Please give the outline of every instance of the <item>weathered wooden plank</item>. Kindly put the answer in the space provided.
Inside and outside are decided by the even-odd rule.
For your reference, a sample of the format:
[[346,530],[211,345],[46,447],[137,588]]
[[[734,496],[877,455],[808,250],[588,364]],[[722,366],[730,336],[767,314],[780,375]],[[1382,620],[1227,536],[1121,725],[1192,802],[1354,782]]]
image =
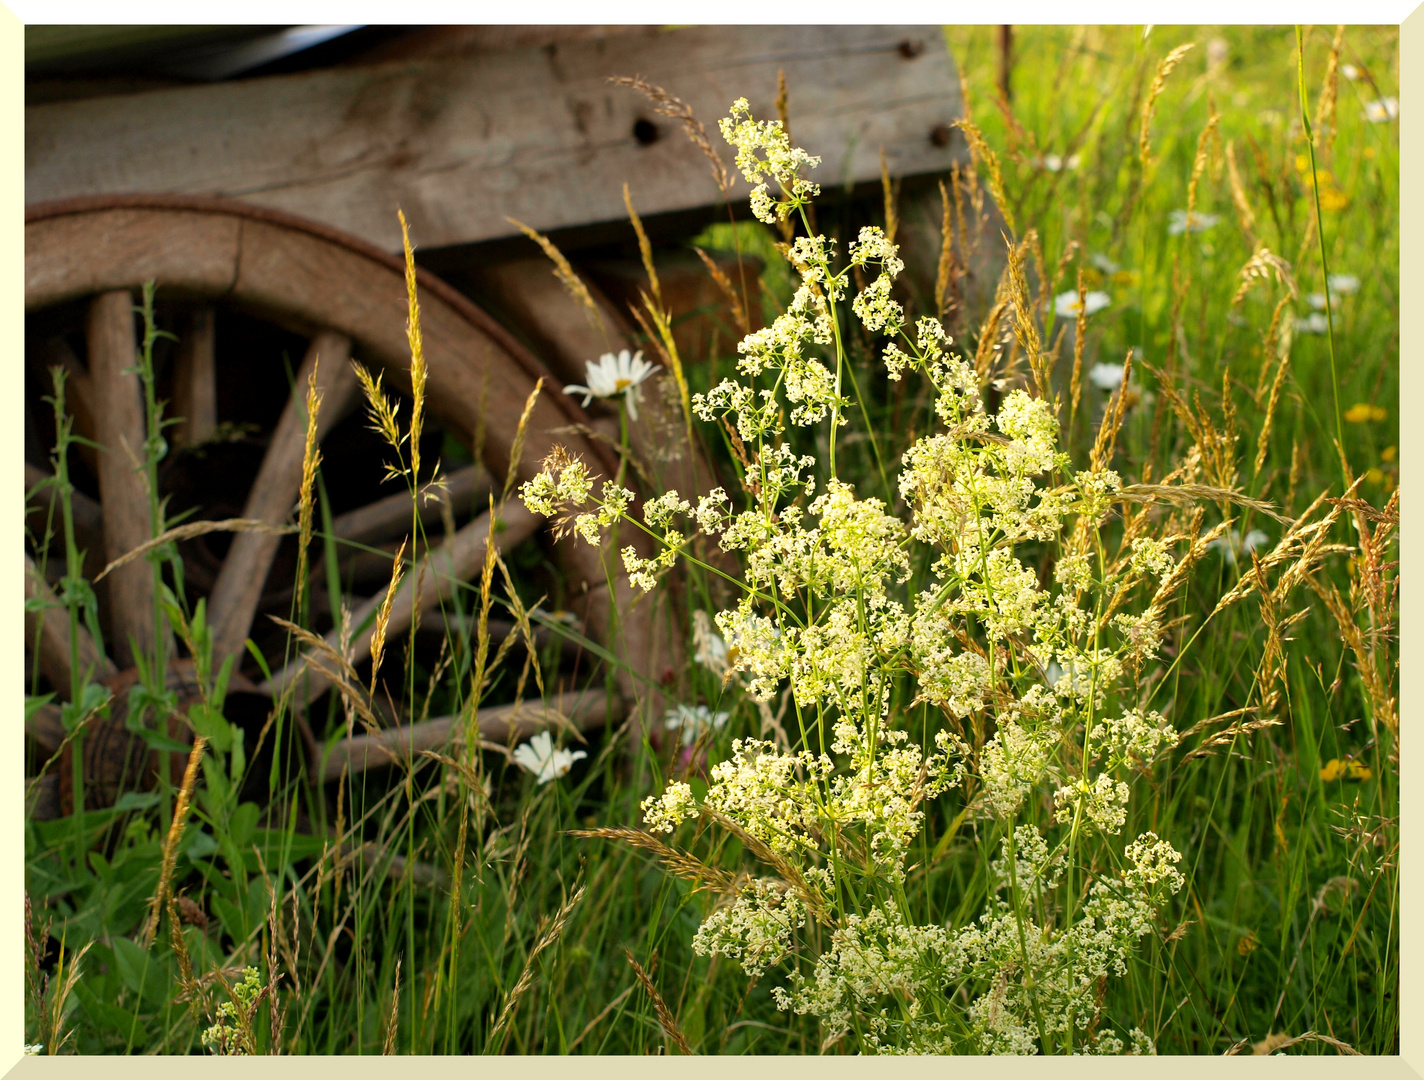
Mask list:
[[[507,743],[527,738],[541,730],[556,732],[561,728],[585,731],[624,717],[622,700],[615,698],[610,709],[608,692],[602,689],[558,694],[546,705],[537,700],[481,708],[478,718],[480,738],[494,743]],[[354,774],[414,759],[427,749],[436,751],[465,745],[464,716],[438,718],[375,733],[348,737],[335,745],[320,771],[323,781],[339,780],[344,773]]]
[[233,286],[242,226],[241,220],[229,215],[167,209],[123,208],[106,212],[102,228],[96,228],[94,218],[85,214],[64,215],[26,224],[26,308],[120,288],[130,288],[148,279],[159,282],[165,296],[187,292],[209,297],[221,296]]
[[193,312],[180,345],[175,374],[172,410],[179,423],[174,427],[171,438],[175,446],[195,446],[211,438],[217,427],[215,348],[215,311],[211,305],[203,305]]
[[[142,467],[146,434],[140,384],[136,371],[135,314],[132,294],[122,289],[100,294],[91,304],[88,322],[88,369],[96,400],[106,404],[94,412],[96,442],[100,444],[99,471],[106,559],[111,562],[151,538],[149,493]],[[136,560],[112,573],[109,582],[112,652],[122,667],[134,663],[134,645],[146,654],[153,650],[155,639],[153,570],[146,560]]]
[[[490,519],[488,512],[471,521],[425,558],[424,569],[408,567],[397,588],[387,622],[387,641],[393,641],[409,628],[415,618],[418,593],[422,614],[433,610],[452,596],[461,583],[474,577],[484,562]],[[261,689],[280,696],[294,680],[305,677],[295,696],[297,707],[305,707],[331,685],[331,681],[309,665],[306,658],[301,656],[276,673]],[[499,513],[494,544],[503,554],[509,551],[534,533],[543,519],[529,512],[520,502],[511,499]],[[366,625],[386,598],[383,590],[352,613],[351,625],[356,631],[350,645],[350,662],[354,666],[372,657],[372,627]],[[327,644],[339,654],[340,643],[338,630],[332,630],[326,637]]]
[[[126,191],[224,194],[333,224],[390,251],[401,245],[394,209],[402,205],[421,245],[444,246],[512,235],[507,215],[548,230],[622,218],[621,183],[629,181],[641,212],[650,215],[720,202],[705,160],[674,122],[656,114],[639,94],[607,83],[610,76],[639,74],[689,102],[726,161],[732,160],[715,127],[733,99],[744,95],[760,117],[774,117],[778,69],[787,74],[794,139],[824,160],[817,175],[826,187],[878,178],[881,148],[898,176],[940,171],[963,159],[963,142],[943,136],[961,111],[955,70],[938,29],[931,27],[758,27],[681,28],[649,38],[637,33],[509,51],[337,69],[215,85],[37,106],[26,111],[26,200],[31,201]],[[747,185],[738,179],[734,196],[744,197]]]
[[[379,543],[408,532],[412,521],[411,496],[406,492],[398,492],[384,498],[338,516],[332,521],[332,532],[337,539],[366,544]],[[483,465],[477,464],[464,467],[444,477],[445,485],[443,489],[427,485],[420,494],[419,513],[423,525],[435,535],[439,535],[439,525],[444,509],[448,506],[453,514],[461,514],[470,509],[487,508],[487,500],[493,489],[493,480]]]

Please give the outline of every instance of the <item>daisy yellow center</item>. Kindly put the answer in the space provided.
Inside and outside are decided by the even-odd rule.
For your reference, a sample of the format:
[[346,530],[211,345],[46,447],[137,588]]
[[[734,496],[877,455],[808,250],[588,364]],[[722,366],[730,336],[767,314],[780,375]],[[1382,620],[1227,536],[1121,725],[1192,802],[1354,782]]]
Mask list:
[[615,391],[621,392],[627,389],[631,384],[631,379],[623,378],[618,378],[615,383]]

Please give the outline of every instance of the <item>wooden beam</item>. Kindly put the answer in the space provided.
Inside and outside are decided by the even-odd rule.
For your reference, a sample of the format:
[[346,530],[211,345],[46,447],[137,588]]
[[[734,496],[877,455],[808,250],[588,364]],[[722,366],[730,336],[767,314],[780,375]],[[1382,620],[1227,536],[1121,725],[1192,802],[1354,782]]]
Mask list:
[[[452,514],[461,515],[472,510],[476,514],[487,509],[487,499],[492,490],[493,480],[483,465],[475,464],[460,469],[444,477],[445,485],[443,489],[428,485],[422,490],[419,502],[420,519],[430,534],[439,535],[438,527],[445,507],[449,507]],[[408,533],[412,518],[411,496],[406,492],[399,492],[338,516],[331,522],[335,539],[366,544],[375,544]]]
[[[615,698],[610,712],[607,691],[601,689],[558,695],[546,707],[539,701],[523,701],[480,709],[478,723],[481,740],[504,744],[526,739],[541,730],[557,731],[560,727],[584,731],[624,717],[621,699]],[[465,745],[464,716],[438,718],[371,734],[351,736],[337,743],[321,767],[321,779],[328,782],[340,779],[344,772],[354,774],[416,758],[424,751]]]
[[180,345],[175,374],[172,413],[180,422],[173,428],[172,440],[176,447],[195,446],[211,438],[217,427],[217,404],[215,358],[215,311],[211,305],[202,305],[192,313]]
[[[324,399],[317,417],[318,439],[333,427],[353,399],[357,381],[349,363],[351,344],[346,336],[326,330],[313,338],[250,492],[242,516],[279,525],[287,519],[300,493],[307,421],[305,399],[313,370]],[[251,532],[236,533],[209,598],[208,612],[213,636],[213,657],[215,664],[238,652],[246,639],[281,538],[278,534]]]
[[[391,641],[411,626],[415,617],[417,591],[422,614],[434,609],[483,566],[490,519],[487,511],[460,529],[442,545],[423,556],[424,570],[408,567],[397,588],[387,621],[387,641]],[[277,672],[261,689],[278,697],[294,680],[303,679],[295,694],[294,704],[303,709],[332,684],[322,672],[310,667],[304,655]],[[518,499],[510,499],[498,513],[494,544],[503,555],[533,534],[544,519],[529,512]],[[370,658],[372,626],[368,624],[386,598],[384,589],[353,612],[349,662],[354,666]],[[340,654],[339,631],[334,629],[326,637],[327,644]]]
[[[93,413],[96,439],[100,446],[99,473],[106,561],[114,561],[152,536],[149,498],[142,466],[146,433],[140,385],[136,368],[135,316],[133,296],[122,289],[100,294],[90,305],[88,324],[88,369],[95,401],[105,403]],[[134,663],[133,644],[148,654],[154,647],[155,624],[153,571],[147,560],[135,560],[109,576],[111,651],[121,668]]]
[[[942,172],[966,158],[962,139],[947,126],[962,115],[956,71],[937,26],[714,26],[556,43],[536,48],[370,65],[37,106],[26,110],[26,196],[29,202],[128,191],[226,195],[329,223],[393,252],[401,246],[396,207],[405,209],[415,239],[427,248],[515,236],[509,216],[545,231],[622,219],[625,179],[643,216],[718,204],[721,200],[705,159],[674,121],[658,114],[640,94],[608,83],[609,77],[640,75],[690,104],[728,168],[733,157],[715,126],[734,99],[746,96],[758,118],[775,119],[778,70],[786,72],[794,140],[824,160],[814,176],[828,189],[879,179],[882,147],[894,176]],[[732,198],[745,200],[748,186],[738,178]]]

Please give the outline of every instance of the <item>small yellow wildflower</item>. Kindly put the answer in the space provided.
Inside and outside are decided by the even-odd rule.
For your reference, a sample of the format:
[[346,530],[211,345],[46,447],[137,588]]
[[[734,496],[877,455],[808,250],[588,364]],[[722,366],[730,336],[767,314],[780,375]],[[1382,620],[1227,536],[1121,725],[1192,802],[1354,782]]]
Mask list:
[[1383,450],[1380,456],[1382,461],[1389,462],[1396,461],[1398,450],[1397,446],[1391,445]]
[[1348,758],[1343,761],[1339,759],[1331,759],[1320,771],[1320,776],[1323,781],[1328,783],[1347,778],[1354,781],[1365,781],[1371,779],[1373,775],[1372,770],[1360,762],[1353,759]]
[[1322,185],[1319,194],[1321,210],[1327,212],[1337,212],[1346,208],[1350,202],[1350,196],[1337,188]]
[[1357,403],[1344,412],[1344,419],[1348,422],[1357,424],[1382,421],[1386,419],[1388,414],[1384,408],[1366,403]]

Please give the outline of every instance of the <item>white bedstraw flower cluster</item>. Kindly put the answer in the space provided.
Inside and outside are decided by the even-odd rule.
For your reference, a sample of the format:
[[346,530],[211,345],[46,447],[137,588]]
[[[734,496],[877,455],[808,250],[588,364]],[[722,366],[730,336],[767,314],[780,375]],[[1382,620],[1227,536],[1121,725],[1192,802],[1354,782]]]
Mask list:
[[[800,283],[785,313],[738,345],[737,375],[692,398],[695,415],[736,432],[739,492],[717,489],[694,501],[672,490],[645,502],[640,521],[627,515],[632,493],[610,484],[596,501],[584,466],[557,456],[521,491],[531,509],[548,515],[586,506],[574,525],[593,544],[616,522],[630,522],[657,542],[654,556],[623,553],[631,581],[650,590],[698,533],[742,560],[741,596],[713,615],[693,613],[693,659],[731,694],[747,694],[762,712],[764,739],[735,738],[728,757],[711,765],[704,797],[678,781],[642,803],[647,828],[665,834],[700,813],[779,875],[742,884],[702,922],[695,949],[736,959],[754,979],[787,961],[790,975],[772,990],[778,1006],[821,1019],[824,1038],[853,1037],[861,1050],[927,1052],[1151,1051],[1150,1037],[1099,1022],[1103,979],[1123,974],[1139,939],[1183,882],[1172,845],[1149,833],[1123,846],[1137,779],[1178,742],[1163,716],[1139,708],[1135,682],[1161,645],[1166,609],[1157,606],[1182,580],[1172,549],[1185,538],[1153,535],[1140,517],[1113,554],[1105,549],[1106,523],[1121,520],[1122,479],[1108,468],[1073,472],[1052,403],[1012,388],[990,414],[976,372],[935,318],[908,321],[891,292],[904,263],[881,229],[862,229],[841,260],[827,237],[799,236],[785,251]],[[897,481],[904,512],[864,493],[802,450],[836,434],[856,407],[840,393],[846,301],[857,275],[865,283],[848,305],[869,332],[889,337],[880,353],[891,381],[913,373],[928,383],[933,426],[902,454]],[[913,889],[907,863],[919,862],[927,803],[972,779],[974,795],[954,828],[1003,846],[982,916],[958,929]],[[779,123],[754,121],[744,100],[721,125],[753,190],[753,211],[767,223],[797,212],[816,191],[800,174],[817,160],[792,147]],[[664,721],[687,744],[721,728],[726,716],[702,706],[673,709]],[[770,703],[794,709],[783,729]]]
[[681,782],[674,782],[669,784],[661,796],[650,796],[644,799],[641,805],[645,823],[651,832],[671,833],[683,821],[696,815],[697,808],[694,796],[689,785]]
[[[790,145],[788,137],[779,121],[755,121],[751,116],[749,103],[743,97],[732,104],[729,116],[720,121],[719,128],[725,140],[736,148],[736,166],[748,183],[754,185],[751,196],[751,207],[758,220],[771,224],[790,215],[819,193],[819,186],[800,177],[801,169],[818,167],[820,159]],[[773,200],[764,181],[767,176],[776,181],[785,197],[779,204]]]

